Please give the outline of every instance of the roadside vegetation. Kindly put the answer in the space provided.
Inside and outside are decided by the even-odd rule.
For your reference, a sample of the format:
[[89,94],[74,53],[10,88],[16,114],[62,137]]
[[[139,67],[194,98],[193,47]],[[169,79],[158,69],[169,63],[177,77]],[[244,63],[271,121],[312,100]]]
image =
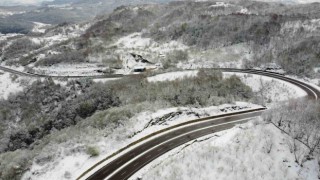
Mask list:
[[186,180],[201,179],[229,179],[261,179],[310,179],[314,180],[319,178],[320,148],[319,143],[320,131],[320,107],[318,102],[310,101],[292,101],[287,104],[282,104],[272,110],[265,113],[262,119],[253,120],[248,123],[239,125],[231,129],[203,137],[183,145],[173,150],[162,157],[153,161],[132,177],[132,179],[138,178],[152,180],[173,180],[182,179]]
[[[183,2],[179,1],[160,5],[151,5],[119,7],[111,14],[97,17],[92,25],[81,36],[66,40],[40,50],[43,46],[31,40],[32,35],[24,37],[19,37],[0,43],[0,58],[8,65],[21,65],[50,66],[61,63],[89,63],[90,57],[100,57],[99,62],[111,68],[120,69],[122,65],[121,54],[117,52],[117,46],[109,47],[120,38],[135,33],[141,33],[141,38],[149,38],[160,44],[175,41],[190,47],[193,50],[174,50],[161,54],[163,69],[157,72],[149,72],[149,74],[175,70],[178,63],[186,63],[192,60],[190,52],[195,51],[201,56],[206,50],[241,44],[245,44],[253,58],[242,64],[246,69],[274,62],[280,65],[290,74],[302,77],[320,77],[319,73],[311,70],[319,65],[320,51],[319,27],[314,19],[320,19],[320,3],[308,4],[301,6],[272,3],[244,1],[236,2],[230,6],[216,6],[216,2]],[[22,174],[34,163],[44,164],[54,159],[57,146],[71,147],[66,153],[82,152],[92,157],[100,155],[100,149],[93,145],[94,138],[105,137],[111,134],[116,127],[120,127],[136,114],[148,110],[173,107],[205,107],[238,101],[257,102],[265,103],[260,99],[263,93],[255,93],[235,75],[224,79],[220,71],[200,70],[197,76],[169,82],[147,82],[145,74],[126,77],[119,80],[102,83],[96,83],[90,80],[73,80],[64,85],[57,84],[52,79],[38,80],[19,93],[11,95],[5,100],[0,98],[0,179],[7,180],[20,179]],[[289,105],[284,105],[264,115],[264,119],[277,127],[293,138],[287,143],[290,149],[295,155],[296,163],[302,166],[309,158],[318,158],[320,145],[319,104],[290,102]],[[52,34],[58,34],[64,31],[63,27],[68,24],[61,24],[59,31],[52,27]],[[9,31],[26,32],[20,25]],[[41,52],[46,55],[40,61],[36,58]],[[241,13],[241,9],[247,9],[249,13]],[[45,54],[51,49],[55,53]],[[51,18],[55,22],[59,16]]]
[[[0,100],[0,116],[1,122],[0,137],[1,144],[0,151],[2,160],[0,166],[2,167],[0,173],[2,179],[18,179],[23,171],[29,166],[33,159],[45,145],[53,142],[60,143],[75,139],[76,143],[83,140],[76,138],[78,133],[82,134],[87,131],[89,137],[92,132],[109,133],[109,130],[120,125],[137,113],[144,111],[154,106],[154,108],[163,107],[193,106],[198,107],[202,107],[230,102],[237,100],[249,101],[253,96],[251,89],[245,85],[235,76],[225,79],[222,78],[221,72],[202,70],[197,77],[184,79],[171,82],[162,82],[150,83],[142,76],[127,77],[117,81],[111,81],[107,83],[94,83],[90,81],[73,81],[68,83],[65,87],[54,83],[52,80],[38,81],[26,88],[23,92],[10,96],[8,100]],[[100,154],[97,148],[89,146],[83,147],[83,151],[93,156]],[[14,153],[15,161],[10,160]],[[9,160],[13,163],[5,163]]]
[[290,152],[294,154],[295,161],[298,165],[302,166],[308,161],[314,159],[318,159],[318,163],[320,163],[320,112],[320,106],[319,102],[305,101],[292,101],[286,105],[281,105],[278,109],[274,109],[264,115],[265,121],[271,123],[278,128],[283,132],[291,137],[287,142]]

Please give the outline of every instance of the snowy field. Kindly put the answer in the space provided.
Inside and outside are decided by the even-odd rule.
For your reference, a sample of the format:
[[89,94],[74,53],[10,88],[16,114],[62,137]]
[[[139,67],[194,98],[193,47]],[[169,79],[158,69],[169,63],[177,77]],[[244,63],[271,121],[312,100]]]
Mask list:
[[91,136],[87,134],[84,134],[97,147],[99,147],[100,152],[100,156],[96,157],[91,157],[87,154],[80,151],[82,144],[77,144],[70,148],[70,143],[62,144],[57,150],[56,145],[49,146],[43,149],[36,159],[39,159],[47,157],[48,152],[55,152],[55,158],[48,163],[44,164],[34,162],[30,170],[24,174],[23,179],[41,180],[44,179],[50,180],[59,179],[74,179],[86,170],[96,163],[120,149],[137,140],[149,134],[161,129],[177,124],[202,117],[251,109],[259,107],[259,106],[252,104],[240,102],[234,104],[229,104],[204,108],[189,108],[187,107],[171,108],[143,112],[136,115],[130,119],[125,121],[121,126],[115,127],[110,125],[109,129],[104,130],[103,136]]
[[239,125],[235,128],[204,137],[184,145],[159,158],[152,162],[142,169],[130,179],[134,180],[140,178],[147,180],[187,180],[202,179],[200,180],[213,179],[221,180],[230,179],[263,179],[268,180],[272,179],[276,180],[293,179],[314,180],[318,179],[319,171],[318,173],[319,166],[316,159],[305,162],[302,167],[297,165],[295,162],[294,154],[290,152],[289,145],[291,138],[284,134],[274,126],[270,124],[266,124],[260,120],[256,120],[243,125]]

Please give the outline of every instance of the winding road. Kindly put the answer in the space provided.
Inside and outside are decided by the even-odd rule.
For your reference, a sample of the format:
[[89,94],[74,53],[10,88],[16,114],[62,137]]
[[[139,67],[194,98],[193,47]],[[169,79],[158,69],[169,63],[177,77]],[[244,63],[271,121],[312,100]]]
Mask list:
[[[85,172],[79,177],[76,179],[97,180],[107,179],[114,180],[122,180],[127,179],[151,161],[171,150],[181,145],[206,135],[229,129],[235,126],[235,125],[247,122],[260,116],[267,108],[258,108],[250,110],[238,112],[198,119],[170,127],[151,134],[137,141],[132,143],[116,152],[112,155],[99,162]],[[225,72],[245,73],[266,76],[282,80],[288,82],[297,86],[304,90],[307,94],[307,99],[319,100],[320,95],[320,91],[311,85],[276,73],[250,69],[219,68],[218,70]],[[123,77],[123,75],[87,76],[88,77],[78,76],[47,76],[20,72],[0,66],[0,70],[6,71],[20,76],[37,77],[68,78],[84,78],[97,79],[106,78]]]
[[28,77],[39,78],[56,78],[58,79],[63,78],[74,79],[79,78],[94,79],[98,79],[113,78],[117,78],[122,77],[125,75],[119,74],[113,74],[103,75],[85,76],[54,76],[44,75],[40,74],[23,72],[19,71],[9,68],[1,66],[0,65],[0,70],[11,73],[16,75]]

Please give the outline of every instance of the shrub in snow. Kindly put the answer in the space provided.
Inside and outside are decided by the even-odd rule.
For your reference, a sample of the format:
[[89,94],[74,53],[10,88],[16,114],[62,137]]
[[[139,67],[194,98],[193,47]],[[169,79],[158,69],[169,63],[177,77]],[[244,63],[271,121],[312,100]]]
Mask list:
[[22,37],[24,38],[20,38],[12,42],[4,51],[3,56],[3,60],[5,60],[17,58],[24,54],[36,49],[41,48],[41,45],[37,44],[36,45],[33,41],[26,37]]
[[165,62],[162,62],[164,68],[166,69],[170,67],[173,67],[178,63],[182,61],[185,62],[187,62],[189,58],[188,52],[187,51],[179,50],[174,50],[174,51],[167,53],[166,57],[164,61]]
[[16,150],[18,151],[3,153],[5,154],[0,154],[0,160],[1,158],[0,165],[0,179],[7,180],[19,180],[21,176],[22,172],[24,172],[29,165],[30,167],[32,160],[32,155],[27,152],[29,151],[25,150]]
[[86,152],[89,156],[94,157],[99,155],[100,153],[99,149],[97,147],[93,146],[88,146],[86,150]]
[[66,171],[64,175],[64,178],[69,179],[73,178],[72,177],[71,173],[68,171]]

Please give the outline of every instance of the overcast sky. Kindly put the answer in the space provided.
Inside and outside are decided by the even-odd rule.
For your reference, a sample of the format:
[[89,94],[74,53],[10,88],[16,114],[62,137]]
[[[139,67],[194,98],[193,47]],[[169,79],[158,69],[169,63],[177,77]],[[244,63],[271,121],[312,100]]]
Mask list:
[[51,0],[0,0],[0,5],[8,6],[13,5],[35,5],[39,4],[44,1],[53,1]]
[[[4,6],[19,5],[39,5],[41,2],[46,1],[54,1],[52,0],[0,0],[0,6]],[[270,1],[277,2],[275,1],[281,2],[285,2],[287,1],[299,3],[307,3],[316,2],[320,2],[320,0],[257,0],[260,1]]]

